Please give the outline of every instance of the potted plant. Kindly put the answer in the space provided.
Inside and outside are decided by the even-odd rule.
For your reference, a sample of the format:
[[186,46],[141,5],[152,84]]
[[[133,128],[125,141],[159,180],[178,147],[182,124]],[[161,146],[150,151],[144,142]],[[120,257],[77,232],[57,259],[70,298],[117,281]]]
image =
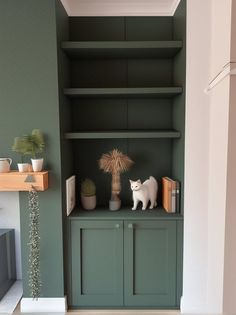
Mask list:
[[34,172],[39,172],[42,170],[43,166],[43,158],[37,158],[37,156],[38,154],[43,152],[44,150],[45,145],[44,138],[42,132],[38,129],[34,129],[30,135],[27,135],[23,137],[24,141],[26,141],[27,145],[27,149],[26,154],[31,155],[32,159],[31,157],[32,167]]
[[95,184],[91,179],[87,178],[81,183],[81,201],[82,205],[85,210],[91,210],[95,209],[96,205],[96,188]]
[[21,156],[22,163],[18,163],[18,167],[20,172],[30,171],[29,170],[30,165],[27,163],[23,163],[23,158],[25,155],[29,155],[33,158],[32,159],[31,158],[33,170],[34,172],[38,172],[42,170],[43,162],[43,158],[39,158],[39,159],[36,158],[37,154],[42,153],[44,150],[45,145],[43,136],[42,132],[38,129],[34,129],[30,135],[26,135],[21,137],[17,137],[14,139],[14,143],[12,147],[12,150],[20,154]]
[[119,195],[121,191],[121,187],[120,174],[128,170],[133,163],[133,162],[128,156],[123,154],[123,153],[116,149],[115,149],[110,152],[106,154],[103,154],[99,161],[99,167],[106,173],[111,173],[112,177],[111,190],[111,199],[109,202],[109,209],[112,210],[119,210],[121,205],[121,201],[119,197]]
[[22,137],[15,137],[14,140],[14,142],[12,146],[12,151],[16,152],[16,153],[20,154],[21,158],[21,163],[17,163],[19,172],[25,172],[29,171],[30,165],[29,163],[25,163],[23,162],[24,158],[24,155],[26,155],[27,149],[27,144],[24,138]]

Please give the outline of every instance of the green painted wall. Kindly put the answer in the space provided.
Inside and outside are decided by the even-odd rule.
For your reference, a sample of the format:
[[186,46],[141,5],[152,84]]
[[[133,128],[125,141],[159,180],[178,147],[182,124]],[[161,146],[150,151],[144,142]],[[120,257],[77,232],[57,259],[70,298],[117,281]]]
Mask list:
[[[0,114],[0,155],[13,157],[15,166],[19,156],[12,153],[10,149],[14,137],[30,132],[34,128],[40,128],[46,136],[45,168],[50,171],[49,190],[40,194],[40,217],[41,251],[42,297],[64,297],[63,264],[63,260],[61,186],[61,171],[59,114],[58,81],[57,54],[56,7],[56,0],[9,0],[5,1],[1,0],[0,5]],[[24,296],[29,296],[28,283],[28,249],[27,244],[29,219],[27,205],[28,193],[20,193],[20,208],[21,232]]]

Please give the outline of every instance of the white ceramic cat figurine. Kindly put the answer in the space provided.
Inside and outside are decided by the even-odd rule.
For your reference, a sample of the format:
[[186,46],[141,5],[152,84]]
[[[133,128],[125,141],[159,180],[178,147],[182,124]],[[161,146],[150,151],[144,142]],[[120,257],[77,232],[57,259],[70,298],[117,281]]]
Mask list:
[[153,176],[150,176],[148,180],[147,180],[142,184],[140,180],[134,181],[130,180],[131,189],[133,192],[133,198],[134,204],[132,210],[136,210],[137,206],[140,200],[142,203],[142,210],[146,210],[149,201],[150,201],[150,205],[149,209],[152,209],[157,206],[157,202],[156,200],[157,198],[158,184],[156,180]]

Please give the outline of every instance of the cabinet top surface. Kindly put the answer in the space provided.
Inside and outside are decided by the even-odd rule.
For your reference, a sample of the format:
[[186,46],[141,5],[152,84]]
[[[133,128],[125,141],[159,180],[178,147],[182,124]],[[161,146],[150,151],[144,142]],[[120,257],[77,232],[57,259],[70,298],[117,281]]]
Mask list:
[[118,219],[123,220],[127,219],[128,220],[148,220],[152,219],[163,220],[183,220],[183,215],[179,213],[168,213],[162,208],[151,209],[153,210],[148,209],[144,211],[140,209],[133,211],[132,212],[131,207],[124,207],[117,211],[112,211],[104,207],[100,207],[94,210],[84,210],[80,208],[75,208],[71,214],[68,218],[70,220],[80,219],[83,220],[102,220],[107,219],[112,220],[112,219],[116,220]]

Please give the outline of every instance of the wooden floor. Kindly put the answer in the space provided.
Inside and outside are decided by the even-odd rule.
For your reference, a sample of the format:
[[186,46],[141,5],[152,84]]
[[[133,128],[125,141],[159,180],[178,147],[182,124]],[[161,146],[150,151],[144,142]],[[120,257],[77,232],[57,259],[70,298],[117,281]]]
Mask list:
[[[74,311],[68,311],[65,315],[136,315],[134,314],[141,315],[180,315],[180,312],[176,311],[169,311],[163,310],[165,311],[157,310],[80,310],[76,311],[72,310]],[[18,306],[14,312],[13,315],[18,315],[22,314],[29,315],[36,315],[40,313],[21,313],[19,305]],[[43,315],[63,315],[62,313],[41,313]]]

